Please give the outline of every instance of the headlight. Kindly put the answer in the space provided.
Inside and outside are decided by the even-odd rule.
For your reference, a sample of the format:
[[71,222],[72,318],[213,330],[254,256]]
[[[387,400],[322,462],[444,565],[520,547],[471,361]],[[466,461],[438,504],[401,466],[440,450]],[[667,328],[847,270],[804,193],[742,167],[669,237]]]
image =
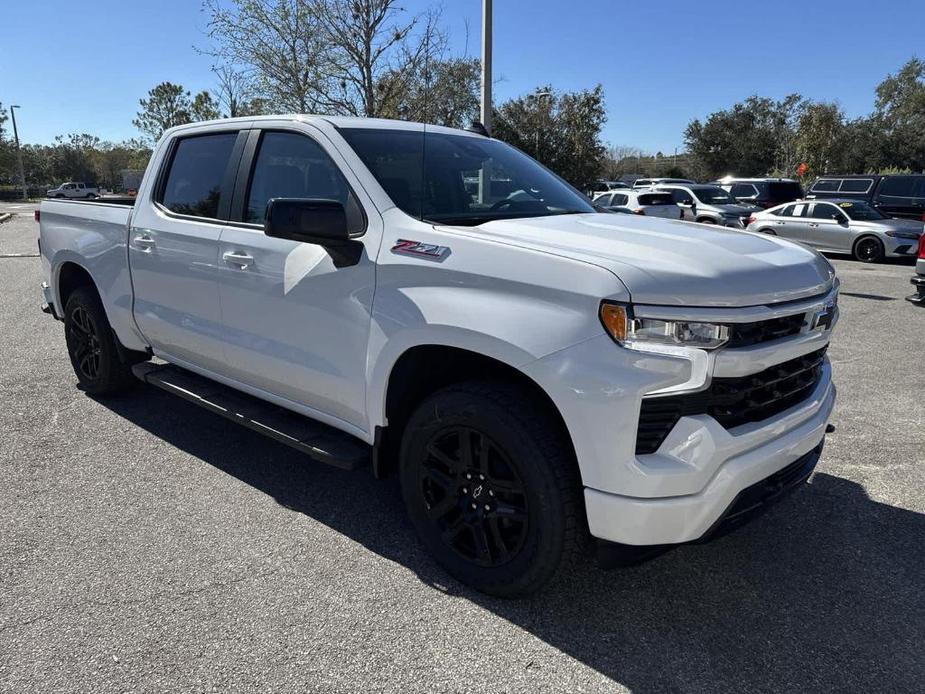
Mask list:
[[888,230],[884,233],[888,236],[896,238],[909,239],[913,239],[918,240],[922,233],[915,231],[893,230]]
[[630,307],[603,301],[600,308],[600,319],[607,333],[618,343],[629,348],[638,348],[653,345],[661,345],[690,347],[708,350],[715,349],[726,343],[729,338],[729,328],[724,325],[700,322],[670,321],[646,318],[634,318]]

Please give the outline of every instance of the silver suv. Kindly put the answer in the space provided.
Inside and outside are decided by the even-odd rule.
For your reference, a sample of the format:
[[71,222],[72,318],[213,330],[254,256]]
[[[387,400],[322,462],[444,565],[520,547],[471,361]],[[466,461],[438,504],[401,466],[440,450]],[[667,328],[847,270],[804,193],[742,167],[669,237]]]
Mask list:
[[739,204],[729,193],[719,186],[707,184],[692,184],[690,185],[659,185],[654,190],[670,192],[675,202],[681,209],[683,220],[744,229],[747,225],[749,217],[754,213],[761,211],[759,207]]

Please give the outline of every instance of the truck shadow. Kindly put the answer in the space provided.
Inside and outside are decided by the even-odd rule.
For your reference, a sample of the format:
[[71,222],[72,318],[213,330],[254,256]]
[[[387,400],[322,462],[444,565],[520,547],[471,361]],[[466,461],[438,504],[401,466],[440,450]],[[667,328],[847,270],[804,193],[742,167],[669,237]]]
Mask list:
[[366,471],[347,473],[320,465],[285,447],[152,388],[142,394],[99,402],[114,412],[174,446],[274,498],[280,504],[327,525],[387,559],[407,567],[429,586],[470,600],[635,692],[698,691],[921,691],[925,671],[925,516],[871,500],[860,485],[819,471],[809,485],[756,522],[708,546],[682,547],[638,568],[603,572],[589,559],[545,592],[529,600],[507,601],[483,596],[451,580],[420,547],[407,520],[395,480],[377,481]]

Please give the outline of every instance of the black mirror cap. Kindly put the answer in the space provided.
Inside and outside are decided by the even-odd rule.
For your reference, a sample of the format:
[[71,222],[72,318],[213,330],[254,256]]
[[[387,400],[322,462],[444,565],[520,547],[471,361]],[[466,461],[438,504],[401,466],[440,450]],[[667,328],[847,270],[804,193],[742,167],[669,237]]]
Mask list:
[[267,236],[323,245],[346,245],[350,240],[346,211],[342,203],[336,200],[324,199],[289,198],[272,198],[268,203],[264,231]]

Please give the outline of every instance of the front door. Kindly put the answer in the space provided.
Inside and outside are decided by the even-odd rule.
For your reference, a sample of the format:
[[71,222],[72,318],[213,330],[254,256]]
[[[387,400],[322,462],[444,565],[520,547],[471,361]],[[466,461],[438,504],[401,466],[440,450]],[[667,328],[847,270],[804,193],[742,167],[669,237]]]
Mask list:
[[[366,425],[365,375],[374,283],[374,262],[379,234],[372,234],[367,227],[380,229],[378,219],[366,219],[351,185],[341,170],[346,170],[336,151],[324,147],[305,130],[254,130],[249,150],[255,154],[245,156],[239,176],[248,178],[246,185],[238,184],[237,220],[222,232],[219,253],[221,267],[219,287],[222,308],[224,349],[235,380],[363,429]],[[263,226],[268,201],[273,198],[335,199],[345,205],[351,228],[365,248],[358,262],[345,264],[335,253],[318,245],[265,236]]]
[[128,240],[134,297],[134,314],[137,325],[156,353],[171,359],[219,373],[224,373],[224,356],[220,325],[221,318],[217,280],[219,238],[230,203],[231,185],[243,143],[237,144],[239,133],[234,131],[180,138],[176,142],[149,202],[141,202],[134,212]]

